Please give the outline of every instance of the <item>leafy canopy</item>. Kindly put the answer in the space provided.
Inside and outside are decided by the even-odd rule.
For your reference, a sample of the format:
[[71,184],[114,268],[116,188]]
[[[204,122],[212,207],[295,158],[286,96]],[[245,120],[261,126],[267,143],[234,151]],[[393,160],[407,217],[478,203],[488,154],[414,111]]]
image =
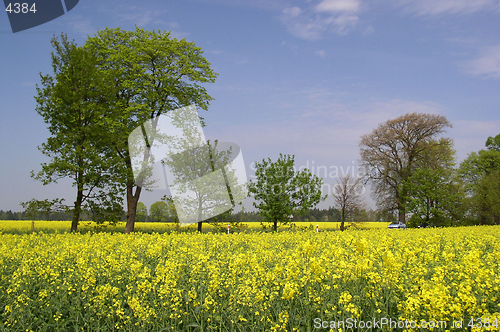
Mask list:
[[275,231],[277,230],[278,224],[282,225],[288,223],[292,214],[302,215],[321,201],[325,199],[321,194],[321,187],[323,183],[323,179],[311,174],[310,170],[306,169],[302,171],[295,171],[294,166],[294,156],[280,154],[280,156],[276,162],[272,162],[270,158],[261,162],[255,162],[255,171],[256,181],[251,181],[249,185],[249,193],[254,195],[255,200],[254,205],[259,211],[265,222],[271,222]]
[[400,222],[405,222],[406,193],[403,185],[413,174],[417,168],[417,163],[424,158],[427,149],[431,147],[428,143],[447,128],[452,126],[444,116],[421,113],[409,113],[381,124],[370,133],[361,137],[360,148],[361,164],[367,171],[368,175],[367,179],[372,185],[373,194],[379,207],[385,210],[398,210]]

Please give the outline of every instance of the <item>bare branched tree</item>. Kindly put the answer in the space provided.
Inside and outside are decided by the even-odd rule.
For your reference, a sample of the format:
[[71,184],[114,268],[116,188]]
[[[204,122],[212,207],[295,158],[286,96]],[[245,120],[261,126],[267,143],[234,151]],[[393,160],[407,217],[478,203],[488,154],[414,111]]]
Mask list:
[[345,221],[352,218],[361,210],[366,207],[364,201],[361,195],[362,183],[362,178],[355,179],[349,174],[339,177],[338,183],[335,185],[333,193],[334,203],[341,213],[341,225],[340,227],[341,231],[345,230]]
[[402,184],[409,179],[425,156],[426,150],[440,143],[435,140],[436,136],[444,132],[446,127],[451,127],[450,123],[444,116],[418,113],[410,113],[381,124],[369,134],[361,137],[360,148],[361,164],[367,172],[367,179],[372,185],[373,195],[380,207],[385,210],[398,210],[398,220],[404,223],[406,212],[405,203],[406,195]]

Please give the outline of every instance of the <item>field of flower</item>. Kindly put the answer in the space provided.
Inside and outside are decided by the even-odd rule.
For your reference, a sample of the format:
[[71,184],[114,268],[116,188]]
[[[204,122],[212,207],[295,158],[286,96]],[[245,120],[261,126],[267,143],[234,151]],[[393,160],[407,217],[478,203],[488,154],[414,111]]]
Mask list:
[[[500,318],[500,226],[476,226],[441,229],[419,229],[397,230],[375,229],[340,232],[316,232],[308,230],[292,232],[264,233],[258,232],[229,234],[217,233],[123,234],[119,233],[49,234],[40,232],[32,234],[0,234],[0,331],[318,331],[339,330],[335,323],[352,318],[365,322],[386,319],[420,322],[447,321],[447,327],[436,327],[434,331],[454,330],[451,322],[462,320],[466,327],[473,318],[476,326],[480,324],[492,327]],[[387,325],[372,330],[394,330]],[[411,326],[402,330],[428,330]],[[328,323],[318,328],[319,321]]]
[[[135,222],[135,229],[140,232],[149,233],[155,232],[160,233],[171,232],[175,231],[188,232],[196,231],[197,224],[181,227],[179,230],[174,223]],[[71,221],[37,221],[34,221],[34,229],[36,232],[53,233],[64,233],[69,232],[71,225]],[[0,232],[22,234],[31,233],[32,221],[28,220],[18,220],[10,221],[0,220]],[[94,223],[90,222],[80,222],[78,229],[83,232],[94,231],[119,232],[123,232],[125,228],[125,222],[120,222],[115,225],[104,225],[98,226]],[[298,222],[294,224],[296,230],[305,229],[315,230],[318,224],[319,231],[328,230],[338,230],[341,224],[337,222],[319,222],[315,223],[305,222]],[[242,223],[243,228],[231,228],[230,232],[253,231],[261,231],[263,226],[258,222]],[[377,228],[386,228],[389,223],[383,222],[367,222],[363,223],[356,223],[356,228],[368,229]],[[209,232],[215,232],[221,229],[225,232],[227,228],[227,224],[222,223],[218,229],[209,223],[203,223],[203,230]],[[279,230],[293,230],[293,225],[284,225]]]

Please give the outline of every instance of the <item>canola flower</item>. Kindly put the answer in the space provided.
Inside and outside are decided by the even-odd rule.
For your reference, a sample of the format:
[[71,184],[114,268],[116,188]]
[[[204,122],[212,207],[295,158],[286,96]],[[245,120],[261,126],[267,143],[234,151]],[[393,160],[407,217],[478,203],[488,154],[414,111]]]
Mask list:
[[[159,233],[174,232],[192,232],[197,230],[197,224],[181,227],[174,223],[160,222],[135,222],[135,231],[140,232],[151,233],[155,232]],[[69,232],[71,225],[71,221],[54,221],[36,220],[34,223],[34,231],[48,233],[65,233]],[[125,228],[125,222],[119,222],[114,225],[106,223],[98,225],[90,221],[81,221],[78,227],[78,232],[123,232]],[[338,230],[340,226],[340,222],[318,222],[314,223],[308,222],[296,222],[282,227],[281,230],[315,230],[318,224],[320,231],[331,230]],[[0,220],[0,232],[19,234],[27,234],[31,232],[32,220],[14,220],[10,221]],[[231,227],[231,232],[238,232],[247,231],[251,232],[258,231],[263,231],[260,222],[250,222],[248,223],[242,223],[242,228],[238,228]],[[361,223],[355,223],[357,229],[384,229],[391,223],[379,222],[365,222]],[[221,222],[218,228],[210,223],[203,223],[203,227],[204,231],[215,232],[226,231],[227,223]]]
[[[444,229],[372,230],[337,232],[321,232],[307,231],[274,233],[208,234],[185,233],[124,235],[115,233],[51,234],[40,233],[17,235],[0,233],[0,331],[193,331],[315,331],[313,320],[337,321],[353,318],[366,321],[383,318],[418,321],[442,320],[447,321],[476,318],[493,321],[500,315],[500,226],[475,226]],[[433,331],[454,330],[450,326]]]

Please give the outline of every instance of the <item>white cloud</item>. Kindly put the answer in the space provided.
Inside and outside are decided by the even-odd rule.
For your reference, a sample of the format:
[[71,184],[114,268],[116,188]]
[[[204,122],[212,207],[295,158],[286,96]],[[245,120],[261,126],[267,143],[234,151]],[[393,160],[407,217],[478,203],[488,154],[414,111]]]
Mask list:
[[347,32],[356,26],[359,20],[359,17],[355,15],[341,15],[334,18],[333,17],[333,21],[334,23],[336,28],[335,29],[338,34],[343,35],[347,34]]
[[466,73],[476,76],[480,76],[488,78],[500,78],[500,45],[495,46],[486,47],[481,50],[478,57],[462,65],[462,66]]
[[369,113],[384,114],[384,116],[389,118],[394,117],[408,113],[425,113],[440,114],[444,112],[443,107],[437,103],[430,101],[412,101],[396,99],[390,99],[392,100],[375,102],[370,103],[368,109]]
[[373,33],[374,33],[375,29],[374,30],[373,25],[372,27],[371,25],[367,27],[363,33],[365,35],[369,35]]
[[325,58],[326,56],[326,52],[323,50],[319,50],[314,53],[321,58]]
[[[175,22],[171,21],[171,22],[166,23],[170,32],[171,36],[175,38],[180,40],[181,39],[187,38],[190,34],[186,32],[180,31],[178,28],[179,26],[177,22]],[[157,22],[154,23],[158,24]]]
[[328,164],[348,164],[359,158],[359,149],[358,144],[361,136],[369,133],[380,124],[386,121],[411,112],[443,114],[443,109],[439,104],[429,101],[424,102],[403,100],[391,100],[376,102],[346,104],[332,100],[332,95],[326,90],[319,88],[311,88],[294,92],[308,100],[307,105],[277,117],[272,121],[258,121],[231,128],[223,128],[222,136],[226,135],[235,142],[239,142],[249,150],[260,151],[264,149],[264,153],[271,151],[296,154],[298,158],[312,160]]
[[193,0],[202,3],[207,3],[211,5],[223,5],[237,7],[255,8],[267,10],[276,10],[281,8],[287,3],[283,0]]
[[66,17],[70,15],[64,15],[64,23],[70,26],[76,31],[81,33],[85,35],[93,35],[95,34],[97,29],[96,28],[92,26],[91,21],[89,18],[85,18],[81,15],[73,15],[69,17]]
[[316,40],[321,38],[323,32],[326,28],[326,24],[322,19],[318,18],[312,18],[307,15],[303,15],[293,16],[290,11],[284,10],[281,18],[282,22],[286,25],[289,31],[295,36],[303,39],[310,40]]
[[144,28],[151,25],[154,25],[155,29],[161,28],[161,30],[171,31],[170,33],[173,38],[180,39],[186,38],[190,34],[179,30],[179,23],[172,21],[163,21],[162,19],[167,11],[158,9],[152,9],[148,7],[133,5],[122,5],[112,7],[112,11],[109,6],[100,6],[98,10],[111,16],[119,25],[124,23],[133,24]]
[[498,1],[494,0],[396,0],[398,4],[403,6],[408,11],[413,12],[419,15],[430,15],[453,14],[468,14],[485,10],[492,10],[496,9],[498,12],[499,6]]
[[104,11],[111,12],[114,18],[121,22],[128,22],[133,23],[139,26],[144,26],[156,21],[158,17],[162,15],[162,11],[155,9],[156,10],[146,9],[148,8],[143,6],[127,5],[114,6],[112,12],[108,8],[102,10]]
[[356,26],[359,20],[358,13],[361,5],[359,0],[324,0],[319,3],[303,10],[298,7],[287,7],[282,12],[281,20],[287,27],[290,32],[297,37],[308,40],[316,40],[321,38],[325,32],[335,33],[341,35],[345,35]]
[[282,47],[286,47],[295,52],[299,49],[298,45],[297,44],[284,41],[282,41],[281,45]]
[[340,12],[357,12],[360,8],[360,0],[322,0],[319,4],[315,6],[315,10],[319,12],[329,12],[333,13]]
[[302,10],[298,7],[292,7],[290,8],[286,8],[283,10],[283,14],[287,15],[290,18],[294,18],[298,16],[302,13]]
[[211,50],[205,52],[212,54],[227,61],[228,62],[233,63],[231,64],[241,65],[245,64],[249,62],[249,58],[245,55],[238,53],[233,52],[219,49],[215,49]]

